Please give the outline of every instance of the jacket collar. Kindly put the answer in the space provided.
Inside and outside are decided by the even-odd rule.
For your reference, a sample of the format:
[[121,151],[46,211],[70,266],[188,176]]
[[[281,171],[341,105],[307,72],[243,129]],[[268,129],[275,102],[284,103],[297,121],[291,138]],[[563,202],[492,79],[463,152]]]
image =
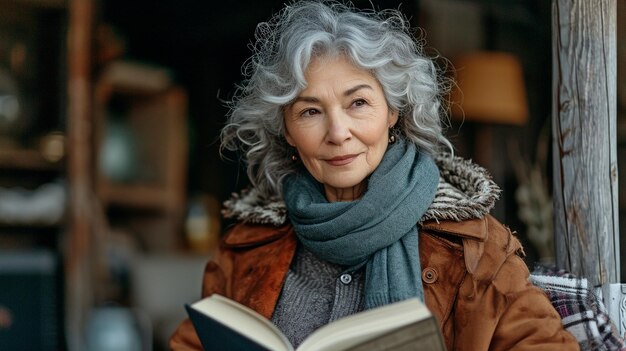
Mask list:
[[[486,170],[471,161],[446,154],[442,154],[434,158],[440,170],[440,178],[434,201],[421,219],[420,224],[427,229],[453,235],[481,240],[485,239],[487,231],[485,217],[493,207],[499,196],[500,190]],[[278,196],[268,198],[263,196],[255,189],[250,189],[233,194],[231,198],[224,203],[223,215],[227,218],[232,218],[248,224],[270,224],[277,227],[282,227],[288,222],[285,204]],[[270,235],[276,235],[276,230],[263,230],[253,235],[229,235],[226,241],[235,246],[245,246],[274,240]]]
[[422,223],[422,228],[430,231],[457,236],[464,239],[473,239],[481,241],[485,241],[487,239],[488,227],[488,222],[486,217],[469,219],[460,222],[449,220],[443,221],[429,220]]

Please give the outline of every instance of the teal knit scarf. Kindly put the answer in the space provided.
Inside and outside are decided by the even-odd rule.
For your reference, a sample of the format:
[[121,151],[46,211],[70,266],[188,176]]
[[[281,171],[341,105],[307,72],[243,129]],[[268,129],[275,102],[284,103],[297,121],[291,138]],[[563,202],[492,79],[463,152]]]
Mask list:
[[350,202],[328,202],[325,197],[323,186],[305,171],[288,177],[284,184],[284,198],[292,224],[300,241],[304,247],[321,259],[334,263],[349,266],[353,271],[366,264],[365,297],[365,310],[414,297],[424,300],[418,246],[418,230],[417,223],[433,201],[439,178],[438,169],[432,158],[418,151],[415,145],[400,139],[396,143],[390,144],[380,164],[370,177],[366,191],[360,199]]

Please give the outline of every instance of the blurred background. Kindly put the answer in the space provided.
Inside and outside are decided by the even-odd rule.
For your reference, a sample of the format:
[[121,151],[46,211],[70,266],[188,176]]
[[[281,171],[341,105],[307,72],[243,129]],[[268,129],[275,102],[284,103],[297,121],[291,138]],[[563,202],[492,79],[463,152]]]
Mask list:
[[[232,224],[220,219],[220,203],[247,184],[245,170],[235,162],[220,159],[218,136],[227,112],[224,102],[232,97],[253,40],[255,25],[283,7],[283,0],[218,2],[183,0],[0,0],[0,350],[166,350],[168,336],[185,316],[183,304],[199,299],[203,267],[221,234]],[[526,249],[528,265],[553,262],[551,165],[552,53],[550,0],[387,0],[383,1],[352,1],[358,8],[399,8],[410,18],[425,46],[445,74],[455,76],[463,93],[450,95],[452,106],[446,132],[459,154],[488,168],[504,193],[492,213],[517,232]],[[626,73],[626,1],[618,0],[618,160],[626,160]],[[620,227],[626,228],[626,168],[620,166]],[[226,154],[233,161],[237,154]]]

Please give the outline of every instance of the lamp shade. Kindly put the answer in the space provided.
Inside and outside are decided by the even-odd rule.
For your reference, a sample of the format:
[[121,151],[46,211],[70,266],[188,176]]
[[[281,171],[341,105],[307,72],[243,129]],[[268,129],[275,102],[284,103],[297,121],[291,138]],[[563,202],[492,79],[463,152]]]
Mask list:
[[453,89],[451,99],[453,117],[485,123],[522,125],[527,122],[528,116],[528,109],[521,64],[514,55],[501,52],[475,52],[461,56],[454,60],[456,75],[457,86]]

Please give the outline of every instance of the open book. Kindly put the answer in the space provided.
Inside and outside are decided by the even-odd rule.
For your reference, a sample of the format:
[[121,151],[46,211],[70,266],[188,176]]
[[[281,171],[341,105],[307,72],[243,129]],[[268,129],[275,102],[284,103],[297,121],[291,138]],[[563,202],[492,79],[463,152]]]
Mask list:
[[[445,351],[444,341],[435,318],[423,303],[414,298],[354,314],[335,321],[320,328],[306,338],[296,351],[313,351],[348,350],[355,351],[378,350],[402,350]],[[191,305],[186,305],[187,311],[205,350],[221,350],[246,351],[263,350],[290,351],[295,350],[287,339],[270,321],[251,309],[223,296],[214,294]]]

